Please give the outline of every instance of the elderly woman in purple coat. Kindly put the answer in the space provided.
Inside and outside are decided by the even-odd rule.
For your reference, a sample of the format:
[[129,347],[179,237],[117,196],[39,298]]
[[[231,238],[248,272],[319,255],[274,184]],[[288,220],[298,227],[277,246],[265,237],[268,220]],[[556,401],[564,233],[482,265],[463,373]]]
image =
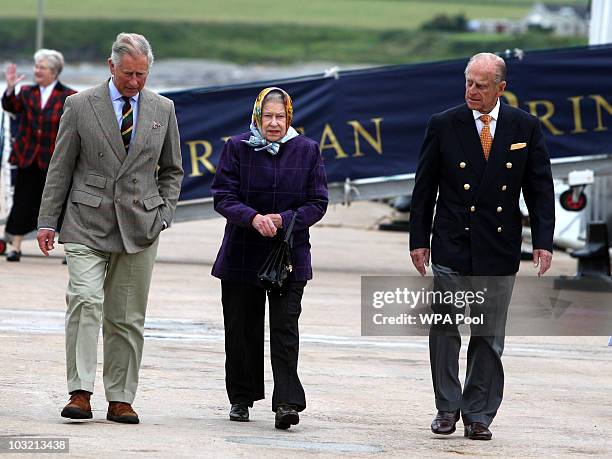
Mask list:
[[[306,408],[305,393],[297,373],[299,343],[298,322],[301,311],[301,300],[306,283],[312,276],[309,236],[309,228],[324,216],[328,202],[327,185],[323,161],[316,142],[299,134],[291,125],[293,111],[291,97],[283,89],[272,87],[263,90],[256,99],[249,132],[230,138],[225,144],[211,189],[214,199],[215,210],[227,219],[223,241],[212,270],[213,275],[221,279],[222,299],[225,332],[226,372],[226,387],[231,407],[229,416],[232,421],[248,421],[253,402],[264,398],[264,322],[266,295],[269,303],[270,347],[274,384],[272,400],[276,429],[286,429],[299,422],[299,413]],[[287,228],[295,213],[296,217],[293,231],[292,270],[281,290],[266,290],[259,281],[257,274],[273,246],[273,238]]]

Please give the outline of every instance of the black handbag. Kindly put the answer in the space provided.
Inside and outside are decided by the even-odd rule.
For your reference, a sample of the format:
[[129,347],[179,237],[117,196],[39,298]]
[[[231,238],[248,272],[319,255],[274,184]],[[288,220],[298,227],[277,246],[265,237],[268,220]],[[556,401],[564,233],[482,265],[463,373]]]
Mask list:
[[296,218],[297,213],[295,211],[284,236],[278,236],[270,253],[263,264],[258,273],[258,278],[267,290],[276,289],[280,289],[283,285],[289,274],[292,270],[292,254],[293,240],[292,233]]

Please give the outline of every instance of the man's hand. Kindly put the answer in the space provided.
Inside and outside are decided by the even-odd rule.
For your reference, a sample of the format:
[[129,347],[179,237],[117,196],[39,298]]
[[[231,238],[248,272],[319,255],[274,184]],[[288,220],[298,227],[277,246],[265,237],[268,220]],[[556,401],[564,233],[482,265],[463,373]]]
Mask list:
[[413,263],[418,272],[423,276],[427,275],[426,274],[426,267],[429,266],[430,253],[430,249],[424,248],[418,248],[410,251],[410,255]]
[[16,70],[17,68],[15,64],[10,63],[6,66],[5,73],[5,77],[7,86],[6,91],[7,94],[11,94],[14,90],[16,86],[19,82],[25,78],[25,75],[17,76]]
[[538,276],[542,276],[550,268],[552,260],[552,253],[546,250],[540,249],[533,249],[533,257],[534,267],[539,267]]
[[48,252],[54,249],[55,230],[46,229],[40,229],[37,234],[37,238],[39,247],[42,252],[46,257],[50,254]]
[[265,216],[270,218],[276,228],[282,228],[282,218],[280,214],[267,214]]
[[269,215],[265,215],[257,214],[252,221],[252,225],[262,236],[267,237],[272,237],[276,235],[277,229],[272,219]]

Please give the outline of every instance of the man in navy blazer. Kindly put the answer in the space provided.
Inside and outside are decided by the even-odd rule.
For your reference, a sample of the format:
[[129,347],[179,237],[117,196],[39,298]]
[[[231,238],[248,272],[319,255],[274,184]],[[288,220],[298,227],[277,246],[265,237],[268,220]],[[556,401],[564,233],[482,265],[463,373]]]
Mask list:
[[471,57],[465,71],[465,104],[432,116],[428,124],[417,170],[410,217],[410,245],[412,262],[420,274],[425,276],[431,253],[434,279],[461,279],[456,276],[505,276],[503,288],[507,294],[505,309],[498,320],[495,336],[476,336],[473,332],[469,346],[466,378],[463,391],[458,376],[458,359],[461,343],[459,333],[441,333],[433,327],[430,332],[430,360],[438,413],[431,426],[433,433],[450,434],[455,431],[455,424],[462,415],[466,434],[469,439],[488,440],[492,437],[489,427],[501,403],[503,392],[503,369],[501,360],[504,344],[505,317],[521,255],[522,223],[519,201],[521,190],[528,208],[532,234],[534,266],[539,267],[538,275],[543,275],[551,265],[554,224],[554,194],[550,162],[539,120],[526,112],[501,103],[500,98],[505,89],[506,66],[503,59],[493,54],[481,53]]

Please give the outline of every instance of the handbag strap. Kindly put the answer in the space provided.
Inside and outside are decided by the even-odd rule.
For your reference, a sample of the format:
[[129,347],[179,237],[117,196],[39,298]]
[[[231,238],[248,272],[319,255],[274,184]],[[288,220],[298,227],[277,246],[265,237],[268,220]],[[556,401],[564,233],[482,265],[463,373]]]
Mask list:
[[291,220],[285,233],[284,242],[288,242],[291,237],[297,215],[297,212],[293,212],[293,215]]

